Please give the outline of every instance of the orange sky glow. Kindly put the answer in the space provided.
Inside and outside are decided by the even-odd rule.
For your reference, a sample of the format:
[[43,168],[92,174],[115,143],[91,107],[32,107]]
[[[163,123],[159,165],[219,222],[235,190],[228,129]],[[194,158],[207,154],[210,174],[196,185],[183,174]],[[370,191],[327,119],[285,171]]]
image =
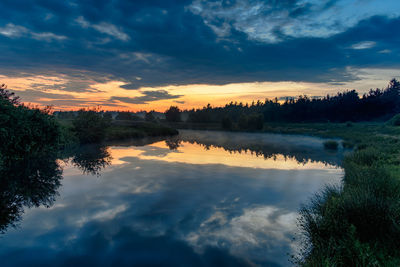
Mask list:
[[[366,92],[371,88],[384,88],[388,82],[398,70],[386,70],[366,69],[359,72],[358,80],[341,84],[294,82],[268,82],[234,83],[223,85],[193,84],[189,85],[172,85],[152,88],[146,87],[135,90],[128,90],[120,87],[127,83],[120,81],[110,81],[103,83],[88,80],[75,82],[84,82],[88,84],[88,90],[80,91],[69,90],[61,87],[71,81],[64,75],[41,75],[21,77],[11,77],[0,75],[0,82],[7,84],[8,88],[20,96],[23,102],[41,106],[51,105],[56,110],[77,110],[81,108],[86,108],[100,106],[102,110],[145,111],[155,110],[161,112],[165,111],[169,106],[174,105],[182,109],[201,108],[209,103],[213,106],[222,106],[232,101],[247,103],[258,100],[263,101],[267,98],[272,99],[276,97],[291,97],[305,94],[309,96],[323,96],[327,94],[334,94],[339,91],[355,89],[361,94]],[[132,98],[143,96],[143,92],[156,91],[160,89],[177,98],[156,100],[138,104],[127,103],[117,100],[109,100],[114,96]]]

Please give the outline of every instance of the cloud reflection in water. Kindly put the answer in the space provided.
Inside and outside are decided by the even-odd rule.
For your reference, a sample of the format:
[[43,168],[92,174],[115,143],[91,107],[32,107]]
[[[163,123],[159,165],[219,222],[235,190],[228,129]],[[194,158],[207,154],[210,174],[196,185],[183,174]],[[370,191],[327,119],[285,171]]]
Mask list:
[[[269,266],[289,265],[286,254],[293,252],[295,245],[291,240],[296,230],[295,220],[299,206],[326,183],[338,183],[343,171],[334,165],[315,161],[318,153],[324,158],[332,157],[318,145],[321,140],[315,139],[317,144],[310,153],[315,156],[304,163],[299,163],[292,157],[277,156],[275,161],[271,158],[258,157],[253,153],[232,153],[220,147],[209,146],[209,151],[197,143],[183,140],[170,151],[166,142],[157,142],[147,146],[135,147],[125,147],[113,146],[108,149],[113,164],[104,168],[101,176],[80,174],[73,166],[66,166],[58,200],[50,209],[40,208],[27,210],[20,227],[9,231],[3,238],[0,248],[0,255],[6,265],[44,264],[51,265],[91,264],[102,265],[128,265],[133,262],[138,264],[203,266],[208,265],[242,265],[253,264]],[[198,142],[204,141],[199,137]]]

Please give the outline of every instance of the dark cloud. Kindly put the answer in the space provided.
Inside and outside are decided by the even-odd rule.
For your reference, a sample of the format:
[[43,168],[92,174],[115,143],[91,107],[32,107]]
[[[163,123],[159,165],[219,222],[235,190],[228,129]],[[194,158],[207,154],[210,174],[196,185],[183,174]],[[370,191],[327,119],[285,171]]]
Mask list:
[[174,99],[182,97],[184,95],[172,95],[168,92],[164,90],[158,90],[156,91],[142,91],[143,96],[133,97],[122,97],[114,96],[109,99],[111,101],[117,101],[125,103],[134,104],[148,104],[148,102],[156,101],[161,100]]
[[[7,0],[0,3],[2,14],[0,21],[0,50],[1,74],[12,73],[20,76],[24,74],[63,74],[67,77],[100,81],[120,80],[126,83],[122,88],[135,90],[144,87],[190,84],[224,84],[236,82],[273,81],[342,82],[358,79],[350,73],[348,67],[359,68],[366,67],[395,68],[400,67],[400,18],[392,15],[388,17],[383,11],[396,9],[400,5],[394,1],[380,2],[372,1],[360,6],[357,12],[342,10],[336,16],[336,24],[319,18],[326,16],[346,0],[323,1],[319,4],[304,4],[300,1],[255,1],[248,0],[224,1],[134,1],[42,1],[22,0],[17,2]],[[178,97],[167,95],[154,96],[146,94],[142,97],[113,99],[128,103],[146,103],[155,99],[170,99]],[[89,84],[72,83],[58,86],[61,90],[78,92],[90,90]],[[279,21],[271,15],[288,13],[284,21]],[[215,15],[212,20],[205,20],[215,12],[209,8],[214,6],[222,15]],[[266,33],[264,28],[273,20],[278,22]],[[269,41],[261,36],[269,34],[275,39]],[[265,3],[274,4],[271,10],[265,8]],[[348,19],[348,12],[355,15]],[[249,12],[259,6],[257,12]],[[199,8],[196,12],[196,2]]]

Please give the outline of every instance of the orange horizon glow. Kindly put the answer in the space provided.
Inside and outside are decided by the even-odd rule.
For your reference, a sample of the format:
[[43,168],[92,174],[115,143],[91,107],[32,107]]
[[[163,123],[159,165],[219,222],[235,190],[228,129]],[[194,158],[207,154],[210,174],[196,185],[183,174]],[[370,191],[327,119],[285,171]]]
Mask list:
[[[230,83],[223,85],[196,84],[184,85],[171,85],[160,87],[143,87],[136,90],[130,90],[122,88],[126,83],[122,81],[110,81],[102,83],[91,80],[82,80],[76,79],[72,82],[83,82],[88,84],[88,89],[84,91],[75,91],[68,89],[62,89],[63,85],[71,81],[66,75],[34,75],[23,77],[11,77],[0,75],[0,82],[7,84],[9,89],[21,97],[23,103],[41,107],[52,106],[54,111],[78,110],[84,108],[91,108],[100,106],[101,110],[110,111],[129,111],[134,112],[155,110],[162,113],[171,106],[177,106],[182,110],[187,110],[201,108],[210,103],[213,107],[224,106],[231,102],[249,103],[282,97],[293,97],[301,95],[316,96],[324,96],[328,94],[335,94],[340,91],[356,89],[361,94],[366,92],[371,88],[384,88],[397,70],[380,70],[372,69],[364,71],[359,80],[336,85],[325,83],[295,82],[287,81],[271,82]],[[118,97],[133,98],[143,96],[143,92],[156,91],[166,91],[169,95],[180,96],[176,98],[152,101],[145,104],[131,104],[115,100],[110,100],[111,97]]]

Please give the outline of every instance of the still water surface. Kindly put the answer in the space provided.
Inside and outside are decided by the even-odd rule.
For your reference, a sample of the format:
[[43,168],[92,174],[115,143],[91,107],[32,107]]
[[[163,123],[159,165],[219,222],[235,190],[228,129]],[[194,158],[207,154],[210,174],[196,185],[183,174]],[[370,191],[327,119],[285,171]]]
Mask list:
[[16,228],[9,227],[0,238],[0,256],[3,266],[21,266],[122,265],[220,266],[229,265],[289,266],[288,255],[296,253],[299,246],[296,222],[300,206],[327,184],[338,184],[344,171],[339,167],[344,151],[331,152],[323,149],[323,139],[311,137],[265,134],[233,133],[198,131],[181,131],[181,135],[165,140],[148,140],[148,144],[134,142],[119,142],[107,147],[84,148],[82,152],[61,163],[63,175],[56,199],[50,207],[26,208]]

